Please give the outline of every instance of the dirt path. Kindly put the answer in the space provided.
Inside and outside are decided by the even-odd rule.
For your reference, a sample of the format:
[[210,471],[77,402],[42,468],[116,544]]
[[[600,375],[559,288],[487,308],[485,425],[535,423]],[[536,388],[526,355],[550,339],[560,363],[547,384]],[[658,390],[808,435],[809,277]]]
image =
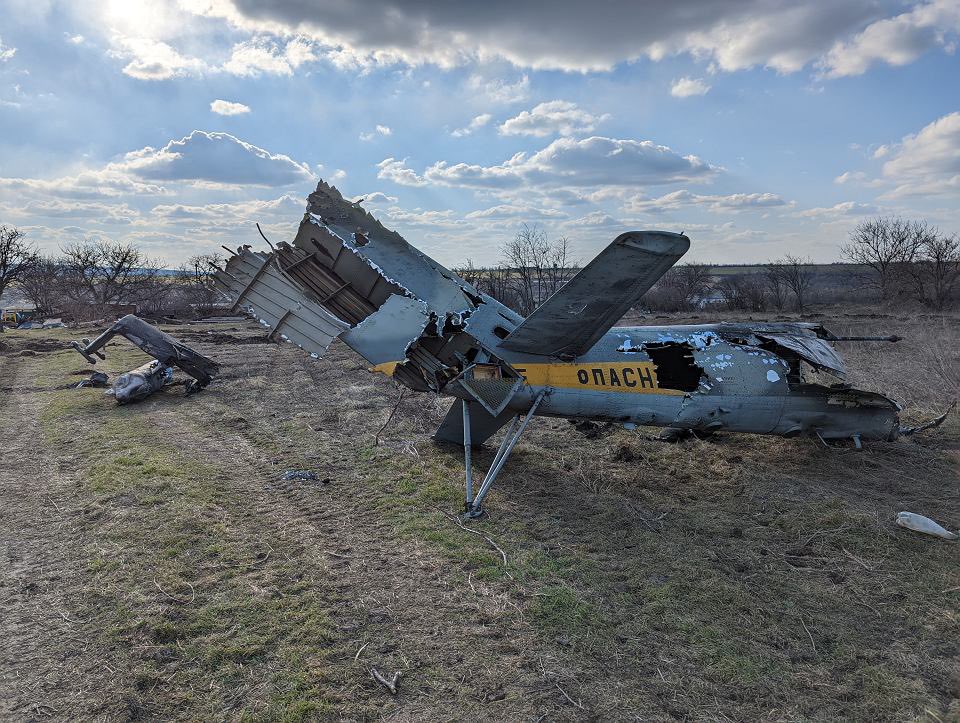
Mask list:
[[[353,464],[357,450],[345,449],[343,435],[303,435],[304,426],[288,435],[276,435],[273,419],[256,419],[264,403],[227,385],[207,393],[202,407],[150,414],[152,423],[170,434],[183,434],[187,422],[190,454],[212,459],[230,449],[230,464],[221,480],[223,494],[244,502],[237,522],[309,553],[322,581],[324,598],[337,631],[337,652],[328,659],[328,675],[339,699],[366,702],[367,711],[413,719],[486,718],[517,719],[553,711],[552,717],[562,716],[568,704],[554,685],[561,679],[552,649],[542,645],[506,586],[468,578],[465,585],[461,571],[414,537],[397,535],[382,509],[394,503],[365,481],[363,465]],[[390,676],[396,671],[402,671],[401,696],[391,700],[370,677],[371,666]],[[311,370],[299,360],[294,349],[285,350],[286,383],[309,383]],[[310,468],[318,481],[282,480],[284,470]],[[466,539],[471,536],[436,508],[437,524]],[[224,373],[227,379],[251,362],[245,357],[226,359]],[[368,444],[372,429],[358,430],[356,444]],[[324,392],[316,389],[306,404],[323,405]],[[303,399],[289,402],[284,417],[304,405]],[[265,407],[281,409],[279,389]],[[358,713],[355,701],[343,712]]]
[[[83,502],[77,494],[75,475],[42,444],[43,434],[37,421],[41,397],[37,393],[4,392],[0,409],[0,438],[5,442],[0,461],[0,543],[3,549],[0,563],[0,640],[0,719],[91,718],[117,714],[118,710],[106,704],[117,684],[115,655],[97,643],[100,616],[95,609],[77,610],[77,591],[87,587],[85,564],[77,543],[85,535]],[[13,388],[20,386],[28,359],[8,358],[0,360],[0,376]]]

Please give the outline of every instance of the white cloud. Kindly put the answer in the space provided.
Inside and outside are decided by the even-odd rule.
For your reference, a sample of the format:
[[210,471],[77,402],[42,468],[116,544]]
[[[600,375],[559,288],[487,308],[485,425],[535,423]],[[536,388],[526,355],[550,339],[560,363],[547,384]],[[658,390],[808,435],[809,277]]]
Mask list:
[[377,164],[378,170],[378,178],[391,181],[400,185],[411,186],[424,186],[428,183],[425,179],[417,175],[413,170],[406,167],[406,159],[398,160],[390,157]]
[[125,154],[123,162],[115,165],[142,179],[161,181],[207,181],[215,184],[240,185],[279,186],[315,181],[315,177],[307,164],[299,163],[284,154],[274,154],[226,133],[195,130],[180,140],[172,140],[160,149],[148,147]]
[[98,223],[128,224],[139,216],[139,212],[125,203],[81,202],[53,198],[46,200],[34,200],[26,203],[21,210],[32,218],[95,219]]
[[693,96],[701,96],[705,94],[710,90],[711,86],[701,79],[688,77],[683,77],[673,82],[670,92],[673,97],[683,98]]
[[262,74],[290,76],[298,68],[305,63],[318,60],[311,44],[302,38],[297,37],[289,41],[283,49],[276,43],[260,36],[251,40],[238,43],[233,46],[230,57],[223,66],[224,71],[242,77],[258,76]]
[[559,100],[555,100],[538,104],[530,111],[524,111],[500,125],[499,130],[500,135],[524,135],[540,137],[555,134],[559,134],[564,136],[592,132],[596,125],[608,119],[610,115],[594,115],[579,108],[575,103]]
[[872,215],[880,213],[881,209],[874,205],[849,201],[838,203],[831,207],[812,208],[798,212],[796,216],[811,218],[854,216]]
[[304,200],[289,194],[285,194],[276,199],[266,200],[253,199],[232,203],[216,203],[200,205],[180,204],[163,204],[154,206],[150,212],[151,216],[163,222],[172,223],[190,223],[214,226],[225,226],[250,225],[265,218],[272,221],[298,219],[305,205]]
[[639,195],[629,198],[624,205],[624,210],[629,213],[659,213],[685,207],[702,206],[712,211],[725,212],[732,212],[788,206],[792,205],[776,194],[770,193],[739,193],[727,195],[707,195],[695,194],[685,190],[678,190],[656,198],[649,198]]
[[951,51],[951,37],[960,32],[960,5],[954,0],[933,0],[920,4],[908,11],[891,18],[885,18],[872,23],[850,40],[837,42],[820,64],[826,77],[833,78],[863,74],[870,66],[878,62],[896,66],[909,64],[925,52],[937,47],[946,47]]
[[593,211],[582,217],[565,222],[563,226],[570,227],[604,227],[618,225],[622,223],[603,211]]
[[374,131],[366,132],[361,132],[359,135],[359,140],[365,142],[373,140],[377,135],[384,136],[390,136],[392,133],[392,129],[388,126],[377,124]]
[[406,166],[404,161],[388,158],[380,163],[378,177],[404,185],[421,186],[431,183],[446,186],[501,190],[529,186],[537,188],[549,186],[579,187],[657,185],[686,181],[707,181],[721,170],[692,155],[682,156],[668,147],[645,141],[614,139],[594,136],[585,139],[559,138],[531,156],[521,152],[499,165],[488,166],[440,161],[427,168],[422,176]]
[[558,210],[528,205],[510,204],[503,204],[467,213],[465,218],[473,220],[484,220],[531,219],[552,219],[565,218],[566,214]]
[[185,56],[165,42],[145,37],[119,37],[114,39],[116,48],[110,51],[111,56],[130,60],[122,70],[125,75],[141,80],[165,80],[192,74],[200,74],[209,68],[201,59]]
[[145,183],[129,176],[123,169],[114,164],[109,164],[101,169],[85,170],[76,174],[49,179],[44,179],[9,177],[0,177],[0,189],[9,189],[23,195],[69,199],[113,198],[130,195],[163,195],[169,193],[167,189],[157,184]]
[[429,228],[433,227],[448,228],[454,227],[464,224],[463,220],[457,218],[453,210],[435,211],[425,211],[419,208],[409,210],[396,207],[391,207],[383,211],[378,211],[375,215],[386,221],[408,228]]
[[861,182],[865,181],[867,178],[867,174],[862,171],[847,171],[834,178],[834,183],[840,185],[848,183]]
[[366,194],[363,194],[356,196],[351,199],[354,203],[359,202],[363,202],[364,205],[395,204],[399,199],[395,196],[391,196],[381,192],[377,191]]
[[926,126],[916,134],[907,136],[889,152],[889,159],[883,164],[883,177],[899,185],[893,190],[883,196],[889,198],[918,195],[960,194],[960,112],[955,112],[940,118]]
[[455,130],[450,133],[454,137],[464,137],[469,135],[488,124],[492,117],[488,112],[474,117],[467,126]]
[[518,80],[512,83],[504,79],[498,78],[488,79],[475,73],[467,80],[467,88],[474,97],[478,96],[489,103],[497,105],[509,105],[526,100],[529,95],[530,83],[528,75],[524,75]]
[[218,99],[210,103],[210,110],[218,115],[231,116],[245,114],[250,112],[250,107],[241,103]]
[[18,49],[14,47],[5,46],[2,40],[2,37],[0,37],[0,62],[4,62],[9,60],[14,57]]
[[[175,195],[178,186],[202,184],[209,188],[248,186],[281,186],[314,182],[316,177],[305,164],[301,164],[282,154],[273,154],[228,134],[194,131],[183,139],[171,141],[161,148],[147,147],[127,153],[120,159],[98,168],[86,169],[73,174],[49,179],[9,177],[0,177],[0,191],[9,190],[26,199],[51,199],[61,202],[69,200],[111,199]],[[55,206],[44,207],[49,213]]]

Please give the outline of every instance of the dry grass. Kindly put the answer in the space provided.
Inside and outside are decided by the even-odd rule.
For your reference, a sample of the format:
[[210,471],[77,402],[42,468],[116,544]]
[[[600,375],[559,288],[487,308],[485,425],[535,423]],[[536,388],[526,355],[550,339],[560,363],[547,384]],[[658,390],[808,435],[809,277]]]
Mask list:
[[[589,440],[562,420],[537,419],[488,500],[491,517],[466,532],[449,518],[461,506],[461,456],[427,439],[448,406],[430,396],[407,394],[375,447],[373,436],[390,414],[398,392],[339,345],[325,361],[310,361],[288,346],[207,344],[202,330],[178,330],[186,342],[225,362],[223,380],[189,400],[167,391],[136,407],[119,409],[93,391],[9,392],[0,414],[8,440],[27,412],[39,418],[32,455],[59,474],[24,489],[16,464],[0,462],[3,493],[20,495],[2,518],[4,534],[25,539],[25,556],[1,602],[22,623],[4,630],[14,645],[31,650],[42,640],[48,656],[0,657],[6,717],[26,717],[37,702],[83,717],[348,717],[546,719],[946,719],[959,714],[958,547],[892,526],[898,508],[925,513],[955,527],[960,516],[957,417],[919,440],[870,445],[863,453],[830,450],[813,441],[725,435],[668,446],[619,429]],[[860,319],[824,319],[835,332],[901,333],[908,341],[871,351],[844,350],[861,383],[900,398],[916,420],[943,407],[940,388],[956,378],[955,322],[934,320]],[[33,357],[12,356],[20,345],[57,337],[56,332],[5,335],[0,376],[19,388],[53,388],[84,363],[68,352],[40,351]],[[39,597],[82,621],[86,646],[48,635],[27,614]],[[53,541],[57,557],[74,561],[75,572],[31,594],[25,581],[44,578],[29,550]],[[398,697],[391,697],[368,673],[404,670]],[[312,468],[325,483],[280,483],[281,472]],[[107,359],[112,373],[134,357],[117,344]],[[63,659],[79,659],[77,681],[65,677]],[[217,330],[242,340],[263,332]],[[490,463],[493,449],[479,455],[478,470]]]

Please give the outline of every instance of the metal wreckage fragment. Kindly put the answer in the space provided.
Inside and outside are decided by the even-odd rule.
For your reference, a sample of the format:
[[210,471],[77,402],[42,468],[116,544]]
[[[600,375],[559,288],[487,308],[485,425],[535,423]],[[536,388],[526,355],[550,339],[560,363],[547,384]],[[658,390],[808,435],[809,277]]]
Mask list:
[[[244,310],[269,329],[270,338],[292,342],[317,357],[338,337],[380,371],[413,390],[434,392],[457,398],[434,438],[464,445],[466,466],[465,515],[479,516],[484,498],[533,415],[711,432],[718,430],[787,436],[808,435],[827,440],[895,439],[901,433],[896,402],[881,394],[855,389],[845,382],[844,363],[829,342],[840,340],[818,323],[750,323],[614,328],[615,324],[690,247],[687,236],[651,230],[621,234],[568,283],[525,319],[419,251],[326,183],[319,182],[292,244],[280,243],[263,252],[240,246],[215,276],[216,284],[234,300],[233,311]],[[488,473],[474,492],[470,452],[507,424],[508,429]]]
[[174,365],[194,378],[186,386],[187,394],[191,394],[208,385],[218,370],[217,363],[183,344],[174,338],[134,315],[126,315],[92,341],[85,339],[81,342],[72,342],[72,346],[91,364],[96,364],[97,358],[105,359],[105,355],[100,350],[116,335],[123,336],[155,359],[119,376],[108,391],[121,404],[139,401],[172,382]]

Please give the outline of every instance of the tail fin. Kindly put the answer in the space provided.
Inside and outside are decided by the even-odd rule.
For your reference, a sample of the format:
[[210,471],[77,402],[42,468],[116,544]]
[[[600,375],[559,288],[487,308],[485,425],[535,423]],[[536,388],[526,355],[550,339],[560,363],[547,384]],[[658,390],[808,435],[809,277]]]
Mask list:
[[563,358],[573,358],[586,352],[676,263],[689,248],[690,242],[685,235],[656,231],[622,233],[572,279],[540,306],[499,345],[504,349],[539,355],[548,355]]

